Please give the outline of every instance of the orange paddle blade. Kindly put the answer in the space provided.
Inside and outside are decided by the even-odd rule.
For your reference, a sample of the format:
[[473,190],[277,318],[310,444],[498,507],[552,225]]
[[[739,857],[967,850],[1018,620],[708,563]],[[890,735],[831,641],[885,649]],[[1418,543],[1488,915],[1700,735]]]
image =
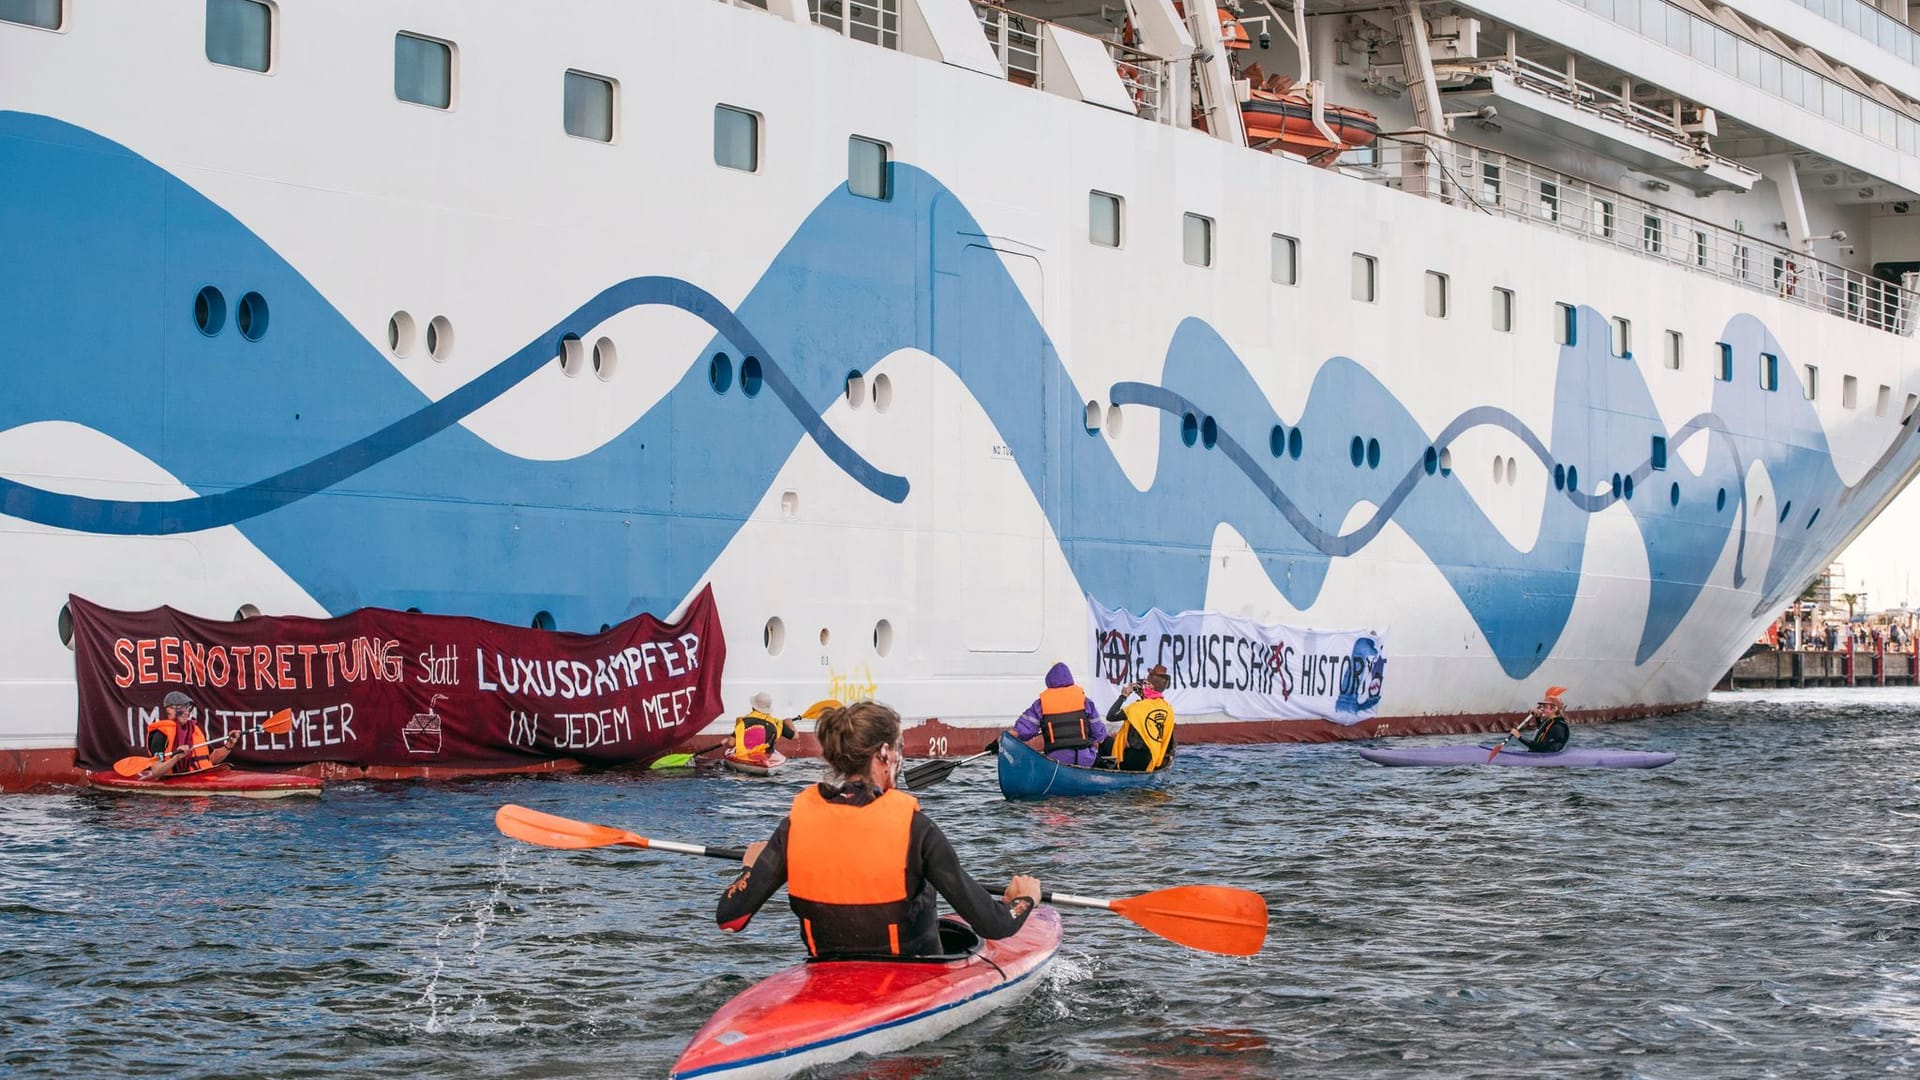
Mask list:
[[153,757],[137,756],[129,756],[116,761],[112,767],[114,772],[121,776],[130,778],[135,776],[154,765],[159,759]]
[[290,731],[293,725],[291,709],[283,709],[274,713],[260,724],[259,730],[272,734],[284,734]]
[[586,849],[617,845],[625,845],[645,848],[649,846],[647,838],[617,828],[578,821],[536,811],[513,804],[502,805],[496,814],[495,823],[500,832],[509,837],[541,846],[564,849]]
[[835,699],[829,698],[820,700],[808,706],[800,715],[802,719],[817,720],[827,710],[841,707],[843,703]]
[[1221,886],[1191,885],[1170,888],[1110,902],[1110,909],[1159,936],[1191,948],[1224,955],[1249,956],[1259,952],[1267,935],[1268,917],[1265,899],[1253,891]]

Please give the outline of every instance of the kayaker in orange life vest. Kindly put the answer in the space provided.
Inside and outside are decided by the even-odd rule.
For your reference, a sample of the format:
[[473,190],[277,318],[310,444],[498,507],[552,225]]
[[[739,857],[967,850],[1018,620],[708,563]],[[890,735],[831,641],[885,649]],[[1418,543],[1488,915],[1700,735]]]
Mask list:
[[143,773],[148,780],[205,771],[224,763],[238,737],[237,732],[210,746],[200,746],[209,741],[197,718],[197,708],[188,694],[175,690],[164,697],[159,717],[145,725],[146,750],[150,756],[163,759]]
[[983,938],[1000,939],[1016,933],[1042,895],[1037,879],[1017,874],[999,900],[963,871],[950,842],[896,782],[903,754],[898,713],[877,702],[863,701],[825,712],[815,730],[827,763],[842,782],[811,785],[794,798],[790,813],[767,841],[750,844],[743,857],[744,870],[721,896],[716,915],[721,930],[739,932],[784,883],[810,955],[939,955],[936,896],[942,896]]
[[1108,733],[1096,707],[1074,680],[1069,668],[1064,662],[1054,664],[1046,676],[1046,689],[1017,719],[1012,734],[1023,742],[1041,735],[1044,755],[1062,764],[1090,767],[1097,761],[1099,745]]
[[793,739],[797,735],[792,721],[777,718],[771,715],[772,701],[770,695],[763,691],[752,695],[750,713],[736,719],[732,755],[739,758],[763,757],[774,750],[776,741],[781,738]]

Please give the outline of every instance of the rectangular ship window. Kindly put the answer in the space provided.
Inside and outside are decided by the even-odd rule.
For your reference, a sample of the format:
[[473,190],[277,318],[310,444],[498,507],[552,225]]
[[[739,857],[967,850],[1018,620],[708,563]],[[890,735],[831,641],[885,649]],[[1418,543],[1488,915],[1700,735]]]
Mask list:
[[64,24],[64,0],[0,0],[0,21],[8,22],[51,30],[61,30]]
[[1495,206],[1501,205],[1502,169],[1498,163],[1482,163],[1481,192],[1483,201],[1488,205]]
[[1671,370],[1679,370],[1683,367],[1684,347],[1684,336],[1679,332],[1668,330],[1666,334],[1666,347],[1665,366]]
[[1271,238],[1272,280],[1275,284],[1290,285],[1298,285],[1298,239],[1281,234],[1273,234]]
[[1858,387],[1858,379],[1854,376],[1848,375],[1843,377],[1843,384],[1842,407],[1848,409],[1857,409]]
[[1555,305],[1554,333],[1556,342],[1561,345],[1569,346],[1577,344],[1577,312],[1573,305],[1557,301]]
[[1425,310],[1428,317],[1447,318],[1449,311],[1449,279],[1447,275],[1431,270],[1425,273]]
[[1760,353],[1759,384],[1765,391],[1777,391],[1779,374],[1777,356],[1769,353]]
[[1707,235],[1705,231],[1697,230],[1694,233],[1696,265],[1703,268],[1708,265],[1708,246]]
[[1663,220],[1655,215],[1644,215],[1643,224],[1643,249],[1650,254],[1659,254],[1663,252],[1664,238]]
[[1198,267],[1211,267],[1213,263],[1213,219],[1193,213],[1186,213],[1183,218],[1183,258],[1186,263]]
[[1716,343],[1719,356],[1718,366],[1715,373],[1716,381],[1731,382],[1733,378],[1733,349],[1731,345],[1723,342]]
[[1594,206],[1595,215],[1594,226],[1597,232],[1601,237],[1611,239],[1615,234],[1614,206],[1611,201],[1603,199],[1594,199]]
[[1650,462],[1652,470],[1665,470],[1667,466],[1667,441],[1664,436],[1656,435],[1651,437]]
[[1557,182],[1542,180],[1539,184],[1539,213],[1545,220],[1556,222],[1560,219],[1560,196]]
[[449,42],[403,32],[395,36],[394,95],[400,100],[444,110],[451,107],[453,76],[453,48]]
[[575,70],[568,70],[564,76],[563,99],[563,121],[566,132],[577,137],[609,143],[613,141],[615,101],[615,84],[613,80]]
[[1355,252],[1351,259],[1351,295],[1354,300],[1370,303],[1375,301],[1377,294],[1377,262],[1375,257]]
[[1887,416],[1890,406],[1891,387],[1883,384],[1878,387],[1876,402],[1875,415],[1879,417]]
[[1818,392],[1818,368],[1813,365],[1803,365],[1804,378],[1803,383],[1804,394],[1807,400],[1817,400]]
[[1630,358],[1632,354],[1631,347],[1631,325],[1629,320],[1623,317],[1614,317],[1612,321],[1612,351],[1615,356],[1626,358]]
[[205,55],[211,63],[266,73],[270,66],[274,10],[267,4],[251,0],[207,0],[205,15]]
[[886,143],[858,136],[851,136],[848,147],[848,184],[850,193],[857,196],[884,201],[890,198],[889,169],[890,148]]
[[761,116],[754,112],[718,103],[714,111],[714,161],[718,166],[748,172],[757,172],[760,143]]
[[1496,287],[1492,291],[1492,329],[1501,332],[1511,332],[1513,328],[1514,302],[1514,294],[1512,290]]
[[1121,214],[1122,200],[1118,196],[1091,190],[1089,200],[1089,237],[1092,244],[1116,248],[1121,247]]

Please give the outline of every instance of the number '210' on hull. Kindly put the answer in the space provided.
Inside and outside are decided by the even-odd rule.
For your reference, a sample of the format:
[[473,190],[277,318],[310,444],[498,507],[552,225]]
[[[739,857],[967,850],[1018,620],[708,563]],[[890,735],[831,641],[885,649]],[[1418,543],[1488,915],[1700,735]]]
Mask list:
[[[322,615],[374,604],[589,632],[647,609],[666,615],[711,582],[729,641],[728,707],[763,689],[790,712],[821,696],[878,696],[910,718],[912,751],[979,749],[1033,698],[1055,659],[1091,678],[1088,599],[1136,612],[1204,609],[1295,627],[1380,629],[1391,636],[1379,719],[1362,726],[1183,716],[1183,742],[1318,738],[1486,728],[1560,683],[1576,716],[1632,716],[1697,702],[1762,626],[1904,485],[1920,460],[1905,405],[1920,387],[1904,317],[1850,318],[1634,250],[1441,200],[966,67],[812,27],[799,17],[703,0],[576,4],[534,18],[431,0],[277,8],[266,72],[216,62],[203,4],[72,1],[59,29],[0,24],[0,350],[0,754],[9,784],[59,773],[74,744],[75,691],[63,609],[69,592],[115,607]],[[454,92],[446,108],[395,99],[395,35],[448,42]],[[568,72],[617,87],[608,140],[567,131]],[[717,108],[751,115],[751,169],[717,162]],[[921,0],[919,34],[951,41],[951,6]]]

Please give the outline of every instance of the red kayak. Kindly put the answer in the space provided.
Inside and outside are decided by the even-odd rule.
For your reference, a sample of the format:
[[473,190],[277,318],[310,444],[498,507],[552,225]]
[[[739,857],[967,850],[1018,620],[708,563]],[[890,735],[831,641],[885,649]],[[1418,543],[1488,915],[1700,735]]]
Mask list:
[[720,759],[725,768],[748,775],[766,776],[771,775],[787,762],[787,758],[775,750],[766,754],[746,757],[725,756]]
[[124,777],[109,769],[87,773],[88,786],[118,793],[166,796],[219,796],[261,799],[320,795],[324,785],[320,779],[287,773],[244,772],[222,764],[209,770],[155,780]]
[[1017,1001],[1033,990],[1060,947],[1062,932],[1058,913],[1048,906],[1033,911],[1017,935],[998,941],[982,941],[960,919],[942,919],[941,937],[948,956],[901,960],[823,960],[800,964],[760,981],[724,1005],[694,1037],[673,1068],[671,1077],[775,1077],[861,1055],[883,1055],[935,1039]]

